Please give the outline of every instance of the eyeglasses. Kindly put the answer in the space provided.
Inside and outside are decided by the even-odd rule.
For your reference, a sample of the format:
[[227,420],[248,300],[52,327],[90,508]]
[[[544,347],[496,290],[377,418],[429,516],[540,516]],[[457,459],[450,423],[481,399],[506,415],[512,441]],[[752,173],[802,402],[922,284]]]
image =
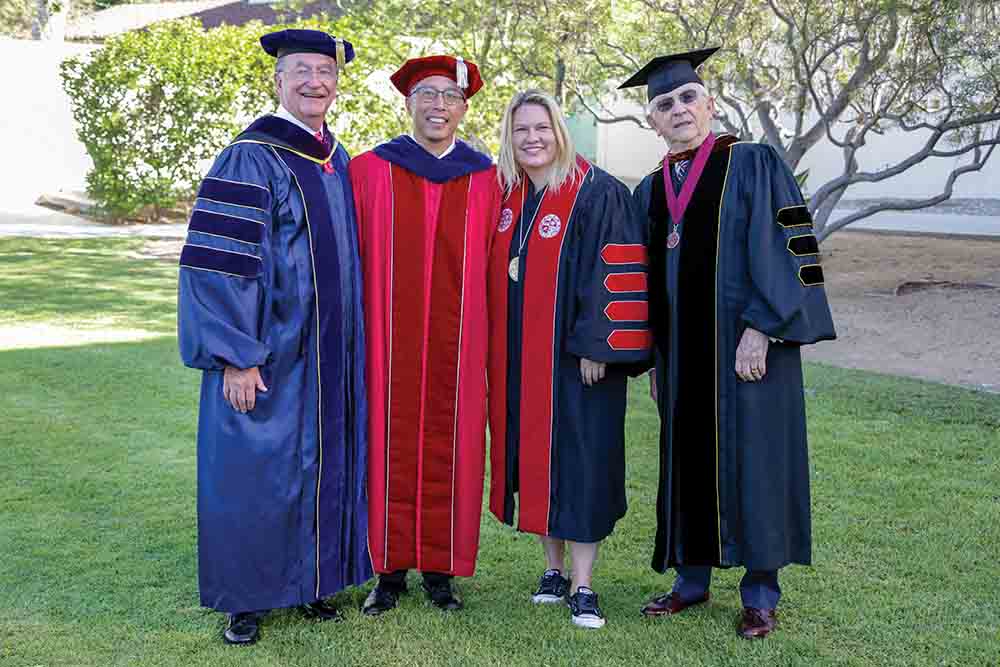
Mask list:
[[309,80],[314,77],[322,81],[333,81],[337,79],[338,75],[336,67],[328,66],[323,66],[312,68],[304,66],[282,71],[295,80]]
[[421,86],[414,89],[410,94],[424,104],[431,104],[436,100],[440,94],[445,105],[450,108],[459,105],[465,101],[464,95],[456,89],[449,89],[441,90],[428,86]]
[[663,97],[656,101],[652,109],[661,113],[667,113],[671,111],[675,104],[675,100],[680,103],[686,106],[691,105],[699,99],[701,93],[696,89],[689,89],[682,92],[675,96]]

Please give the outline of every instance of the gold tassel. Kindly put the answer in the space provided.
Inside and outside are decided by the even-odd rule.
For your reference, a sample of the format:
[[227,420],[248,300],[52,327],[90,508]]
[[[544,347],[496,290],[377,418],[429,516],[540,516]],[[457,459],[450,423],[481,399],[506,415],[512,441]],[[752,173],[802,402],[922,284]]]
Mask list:
[[338,69],[342,69],[346,63],[346,53],[343,39],[339,38],[335,38],[336,50],[336,60]]

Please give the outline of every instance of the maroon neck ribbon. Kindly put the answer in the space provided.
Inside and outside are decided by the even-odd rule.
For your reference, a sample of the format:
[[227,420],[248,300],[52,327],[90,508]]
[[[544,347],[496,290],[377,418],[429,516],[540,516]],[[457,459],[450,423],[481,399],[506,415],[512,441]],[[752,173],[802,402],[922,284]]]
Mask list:
[[675,192],[669,171],[671,166],[668,160],[664,160],[663,173],[664,183],[666,191],[668,208],[675,228],[680,224],[684,213],[689,204],[696,186],[699,181],[711,152],[716,139],[714,133],[710,133],[695,154],[692,164],[679,196]]

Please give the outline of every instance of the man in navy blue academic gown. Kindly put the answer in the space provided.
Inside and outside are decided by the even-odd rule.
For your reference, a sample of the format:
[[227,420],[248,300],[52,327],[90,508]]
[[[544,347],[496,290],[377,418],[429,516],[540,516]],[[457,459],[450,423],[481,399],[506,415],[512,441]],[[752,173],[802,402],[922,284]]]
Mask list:
[[708,600],[712,567],[746,567],[740,588],[743,605],[739,634],[744,638],[764,637],[774,629],[779,596],[778,569],[790,563],[811,563],[809,477],[800,346],[835,337],[810,215],[793,175],[772,147],[711,134],[714,104],[695,69],[717,49],[706,50],[656,58],[622,86],[648,85],[649,122],[669,143],[669,156],[635,190],[636,207],[649,223],[650,320],[656,347],[654,387],[662,422],[658,525],[653,565],[658,572],[675,567],[677,575],[672,592],[655,598],[642,609],[646,615],[668,615]]
[[299,606],[312,618],[337,619],[337,609],[323,599],[348,586],[362,584],[372,576],[367,548],[365,351],[358,250],[352,192],[347,173],[348,156],[323,122],[335,97],[339,69],[354,56],[352,44],[314,30],[286,30],[261,37],[263,48],[277,59],[275,82],[281,104],[276,113],[259,118],[222,151],[200,187],[180,260],[178,318],[180,352],[185,365],[203,370],[198,431],[198,543],[201,604],[229,614],[223,640],[231,644],[251,644],[259,637],[259,621],[267,609]]

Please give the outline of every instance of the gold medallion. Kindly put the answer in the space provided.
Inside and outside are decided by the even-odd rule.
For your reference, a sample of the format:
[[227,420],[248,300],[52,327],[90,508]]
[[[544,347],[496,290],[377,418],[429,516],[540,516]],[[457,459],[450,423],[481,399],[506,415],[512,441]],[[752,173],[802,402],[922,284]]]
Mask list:
[[508,272],[509,276],[513,281],[517,282],[519,273],[519,257],[516,256],[510,260],[508,268]]

